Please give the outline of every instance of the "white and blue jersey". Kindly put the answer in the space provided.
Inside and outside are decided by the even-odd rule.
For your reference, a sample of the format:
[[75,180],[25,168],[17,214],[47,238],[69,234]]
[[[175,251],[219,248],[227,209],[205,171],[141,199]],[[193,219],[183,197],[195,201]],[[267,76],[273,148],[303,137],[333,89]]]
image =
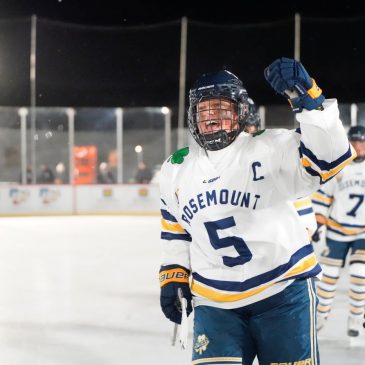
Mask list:
[[317,228],[317,223],[313,207],[312,202],[310,197],[302,197],[304,198],[300,198],[293,202],[294,206],[297,211],[298,214],[301,218],[302,222],[304,226],[307,230],[310,238]]
[[365,196],[365,161],[361,162],[352,162],[333,179],[321,187],[317,192],[312,195],[312,200],[315,212],[329,218],[326,221],[327,228],[326,237],[337,241],[348,242],[360,239],[365,239],[365,204],[364,200]]
[[253,135],[242,132],[232,144],[218,151],[205,151],[196,145],[179,150],[164,162],[160,177],[163,257],[161,265],[180,265],[192,271],[191,289],[195,297],[195,305],[207,305],[224,308],[235,308],[250,304],[278,293],[296,278],[316,277],[321,271],[304,225],[293,204],[293,200],[310,195],[319,188],[320,184],[332,178],[355,157],[339,117],[337,103],[335,99],[324,102],[324,111],[307,111],[297,114],[301,130],[293,131],[281,129],[263,131]]

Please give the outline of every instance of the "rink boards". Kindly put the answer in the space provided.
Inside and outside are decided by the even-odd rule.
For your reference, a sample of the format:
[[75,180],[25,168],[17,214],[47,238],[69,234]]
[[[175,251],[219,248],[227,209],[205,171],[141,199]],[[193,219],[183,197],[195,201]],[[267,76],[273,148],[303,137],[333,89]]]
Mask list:
[[0,216],[46,215],[94,214],[130,214],[157,215],[159,211],[159,189],[158,185],[152,184],[121,184],[117,185],[4,185],[0,186]]

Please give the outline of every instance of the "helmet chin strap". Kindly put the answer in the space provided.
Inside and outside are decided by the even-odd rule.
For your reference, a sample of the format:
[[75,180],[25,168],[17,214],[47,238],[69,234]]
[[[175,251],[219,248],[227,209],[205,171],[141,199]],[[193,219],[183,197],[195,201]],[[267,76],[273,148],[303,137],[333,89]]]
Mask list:
[[204,134],[201,138],[201,141],[205,150],[212,151],[216,151],[224,148],[231,144],[240,132],[240,130],[236,130],[229,132],[224,131],[226,130],[221,130],[216,132],[208,134]]
[[229,137],[227,132],[223,130],[221,131],[220,131],[209,134],[204,135],[204,139],[205,141],[204,145],[207,150],[218,150],[228,146],[229,142]]

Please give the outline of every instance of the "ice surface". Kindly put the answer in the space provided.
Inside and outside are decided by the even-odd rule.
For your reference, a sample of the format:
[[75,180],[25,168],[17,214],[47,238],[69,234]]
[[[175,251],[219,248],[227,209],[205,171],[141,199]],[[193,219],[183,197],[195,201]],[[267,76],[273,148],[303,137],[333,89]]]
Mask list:
[[[191,350],[191,329],[189,333],[189,348],[184,351],[170,345],[173,324],[164,318],[159,306],[158,268],[160,264],[159,217],[92,216],[50,217],[4,218],[0,219],[0,365],[177,365],[190,364]],[[332,314],[326,326],[320,334],[322,365],[365,365],[365,335],[351,341],[346,335],[347,308],[346,287],[346,274],[341,280],[338,294]]]

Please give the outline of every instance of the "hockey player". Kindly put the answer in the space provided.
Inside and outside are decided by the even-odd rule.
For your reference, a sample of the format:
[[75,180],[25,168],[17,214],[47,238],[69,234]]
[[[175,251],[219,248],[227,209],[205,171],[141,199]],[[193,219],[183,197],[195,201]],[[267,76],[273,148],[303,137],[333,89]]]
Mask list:
[[323,327],[330,311],[335,297],[337,281],[348,257],[350,279],[348,328],[347,332],[349,336],[358,336],[362,328],[365,300],[365,205],[364,201],[365,193],[365,126],[354,126],[349,129],[348,136],[350,142],[357,152],[357,157],[333,179],[323,186],[317,193],[313,194],[313,203],[319,226],[326,223],[326,247],[321,255],[320,260],[323,271],[323,276],[321,281],[317,283],[317,294],[319,299],[318,312],[318,331]]
[[321,271],[311,244],[291,200],[313,193],[323,183],[335,176],[355,155],[350,146],[340,119],[336,99],[326,100],[301,63],[285,57],[275,61],[264,70],[265,77],[274,90],[287,98],[301,125],[301,131],[269,130],[253,135],[242,133],[248,113],[248,95],[241,81],[233,74],[225,70],[202,75],[190,90],[188,124],[191,133],[197,143],[176,152],[165,161],[162,167],[160,183],[161,199],[163,256],[160,271],[161,305],[164,315],[176,324],[182,322],[177,297],[180,288],[188,302],[188,313],[194,308],[193,364],[251,364],[257,355],[260,365],[287,363],[319,364],[315,327],[316,297],[312,281]]
[[256,107],[255,103],[252,98],[249,97],[247,98],[248,102],[248,115],[245,121],[244,130],[244,131],[248,133],[253,134],[259,131],[261,127],[261,119]]

